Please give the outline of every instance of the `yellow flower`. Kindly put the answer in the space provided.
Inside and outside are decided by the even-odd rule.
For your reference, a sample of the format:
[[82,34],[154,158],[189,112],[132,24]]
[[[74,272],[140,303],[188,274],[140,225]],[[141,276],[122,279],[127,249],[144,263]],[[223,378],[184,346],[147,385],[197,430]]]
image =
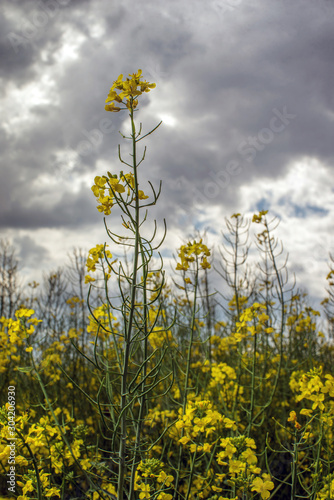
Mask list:
[[32,316],[34,314],[34,310],[30,309],[22,308],[15,312],[15,315],[17,318],[28,317]]
[[309,396],[308,400],[309,399],[313,401],[312,409],[314,410],[318,407],[321,409],[319,410],[324,410],[325,406],[323,402],[325,398],[323,392],[322,394],[314,395]]
[[256,445],[254,439],[246,437],[248,438],[245,439],[245,443],[247,447],[254,449],[256,449]]
[[142,483],[140,485],[140,489],[142,490],[140,494],[139,493],[139,498],[142,499],[149,499],[150,497],[150,486],[148,484]]
[[28,480],[23,488],[23,492],[24,496],[27,492],[33,492],[34,490],[34,488],[32,480]]
[[[88,253],[89,254],[86,263],[86,267],[88,272],[95,272],[96,270],[96,264],[102,259],[106,256],[109,259],[113,258],[112,257],[111,251],[107,250],[108,245],[98,244],[94,247],[94,248],[90,249]],[[85,283],[87,283],[91,281],[95,281],[94,279],[89,276],[85,276]],[[105,248],[105,253],[104,250],[104,246]]]
[[46,490],[45,496],[48,497],[58,496],[60,499],[60,489],[53,487],[51,488]]
[[211,451],[212,445],[211,445],[208,443],[204,443],[203,448],[203,452],[209,453]]
[[168,475],[163,471],[162,470],[157,478],[157,481],[164,484],[167,487],[169,487],[173,481],[173,477],[172,475]]
[[123,185],[119,184],[119,180],[117,178],[113,177],[108,179],[108,183],[111,189],[116,192],[121,193],[125,192],[125,189]]
[[229,465],[229,473],[235,475],[233,474],[238,474],[242,471],[244,471],[246,467],[246,463],[243,462],[239,460],[230,460]]
[[141,201],[142,200],[149,198],[150,197],[146,196],[142,190],[138,190],[138,197]]
[[196,261],[194,256],[201,256],[202,253],[200,264],[201,268],[204,269],[210,268],[211,266],[207,260],[207,257],[211,255],[210,251],[206,245],[202,243],[202,239],[200,239],[199,242],[193,241],[193,243],[189,242],[185,245],[182,245],[179,250],[178,255],[181,261],[181,262],[177,263],[176,270],[183,270],[185,271],[189,269],[189,263]]
[[249,448],[247,448],[241,455],[242,458],[249,464],[256,464],[257,462],[257,458],[254,451]]
[[190,438],[186,436],[182,437],[181,440],[180,438],[178,442],[183,445],[186,445],[190,440]]
[[263,481],[264,480],[258,477],[253,480],[252,485],[251,491],[255,491],[260,494],[262,499],[264,500],[268,499],[270,495],[270,489],[271,491],[274,487],[274,483],[271,481],[267,480]]
[[289,415],[289,417],[287,421],[290,422],[294,423],[295,422],[297,421],[297,416],[295,411],[291,411]]
[[201,265],[202,269],[209,269],[211,268],[211,264],[208,262],[206,257],[205,256],[202,258]]
[[321,388],[322,393],[329,393],[327,394],[331,397],[334,397],[334,378],[332,375],[328,374],[326,374],[325,377],[327,379],[325,383],[325,386]]
[[117,112],[121,110],[121,108],[114,105],[116,104],[113,103],[109,103],[111,104],[106,104],[105,106],[105,110],[108,111],[113,112]]
[[254,214],[252,220],[252,222],[259,223],[262,221],[262,217],[268,213],[268,210],[263,210],[258,213],[260,214]]
[[[123,80],[123,73],[114,82],[108,94],[106,101],[105,109],[106,111],[117,112],[123,109],[133,109],[137,106],[138,102],[136,98],[144,92],[148,92],[152,89],[156,87],[156,84],[147,82],[141,79],[142,71],[139,69],[137,73],[129,74],[130,78]],[[126,106],[122,108],[118,106],[115,106],[114,101],[115,101]],[[115,90],[122,90],[119,94]]]

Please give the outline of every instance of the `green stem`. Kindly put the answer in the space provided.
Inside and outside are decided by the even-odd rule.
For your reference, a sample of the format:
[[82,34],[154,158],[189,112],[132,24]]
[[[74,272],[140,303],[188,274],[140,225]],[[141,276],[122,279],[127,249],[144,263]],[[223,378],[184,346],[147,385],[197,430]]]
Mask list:
[[291,468],[292,466],[291,475],[291,500],[295,500],[296,484],[296,479],[297,479],[296,475],[296,471],[298,456],[297,446],[296,439],[296,434],[295,432],[295,436],[293,448],[292,461]]
[[129,317],[127,325],[127,330],[125,336],[125,343],[124,360],[121,387],[121,397],[120,410],[123,411],[121,422],[121,432],[119,450],[119,464],[118,487],[118,500],[124,500],[124,486],[126,470],[126,464],[125,460],[126,454],[127,413],[127,382],[129,365],[131,341],[132,329],[135,307],[137,281],[137,277],[139,250],[139,207],[138,184],[137,171],[136,148],[136,132],[133,111],[133,100],[132,97],[130,102],[131,106],[130,109],[132,148],[133,165],[134,175],[135,203],[135,231],[134,254],[133,270],[131,288],[131,293]]
[[[198,286],[198,274],[199,270],[198,265],[198,258],[196,258],[196,269],[194,291],[194,297],[192,314],[191,331],[189,346],[187,356],[186,376],[185,381],[183,400],[183,415],[187,414],[186,413],[187,405],[188,389],[189,390],[188,386],[190,371],[191,353],[194,335],[195,328],[196,312],[197,290]],[[178,493],[178,488],[180,476],[180,472],[182,456],[182,444],[179,448],[178,467],[177,465],[175,484],[175,488],[174,495],[173,499],[176,500]],[[182,427],[181,434],[181,439],[184,435],[184,430]]]
[[144,329],[145,341],[144,339],[143,370],[142,378],[144,381],[139,390],[143,395],[141,396],[140,407],[137,423],[135,447],[131,473],[130,486],[129,499],[134,500],[134,491],[135,475],[137,466],[137,462],[139,454],[140,441],[141,435],[142,425],[145,409],[146,400],[145,385],[145,381],[147,373],[147,365],[146,361],[148,357],[148,338],[147,317],[148,313],[147,308],[147,288],[146,286],[148,270],[144,250],[140,241],[143,272],[143,307]]
[[191,492],[191,488],[192,480],[194,473],[196,456],[197,452],[197,448],[196,448],[191,465],[191,467],[189,479],[188,485],[187,492],[185,500],[188,500]]
[[253,356],[252,365],[251,386],[251,397],[249,413],[249,420],[247,430],[247,436],[249,437],[252,425],[254,409],[255,399],[255,381],[256,361],[257,339],[257,333],[255,333],[254,338],[254,343]]

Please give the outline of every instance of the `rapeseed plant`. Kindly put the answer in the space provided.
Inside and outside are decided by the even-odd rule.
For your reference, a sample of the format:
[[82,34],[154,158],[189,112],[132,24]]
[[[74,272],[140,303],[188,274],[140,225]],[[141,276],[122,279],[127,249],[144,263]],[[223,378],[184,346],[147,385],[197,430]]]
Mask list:
[[[159,249],[162,241],[155,242],[156,223],[151,237],[144,235],[143,225],[148,221],[150,207],[158,202],[161,186],[139,189],[146,147],[139,159],[138,143],[152,134],[160,124],[145,134],[136,121],[141,96],[155,88],[155,84],[146,82],[140,69],[125,79],[121,74],[111,86],[104,109],[109,112],[127,112],[130,122],[130,135],[122,137],[130,142],[131,161],[127,162],[119,149],[118,158],[128,171],[95,176],[92,188],[98,210],[103,216],[109,243],[99,243],[89,251],[79,277],[89,288],[85,318],[82,292],[65,297],[61,323],[51,308],[45,313],[33,296],[26,298],[14,312],[0,318],[0,372],[5,388],[18,386],[15,420],[17,484],[18,499],[154,500],[263,500],[279,498],[321,500],[334,498],[334,376],[332,370],[332,342],[319,328],[318,312],[309,307],[301,294],[294,292],[287,278],[285,258],[280,262],[281,249],[275,235],[276,221],[267,219],[267,210],[254,214],[253,221],[260,228],[255,240],[261,256],[259,272],[253,279],[247,268],[249,222],[237,213],[227,220],[226,251],[221,252],[222,264],[219,274],[229,287],[230,295],[220,299],[225,318],[215,316],[218,304],[217,296],[209,293],[208,271],[213,267],[212,250],[198,237],[182,244],[177,253],[175,287],[167,282]],[[0,408],[0,466],[4,475],[8,473],[11,449],[8,422],[9,402]],[[123,234],[116,234],[108,227],[107,218],[118,216],[122,222]],[[333,322],[331,294],[325,303],[330,332]],[[60,273],[54,273],[48,283],[53,291],[61,284]],[[1,498],[13,498],[1,482]],[[329,287],[334,286],[332,269],[328,276]],[[118,248],[125,248],[125,258],[119,258]]]

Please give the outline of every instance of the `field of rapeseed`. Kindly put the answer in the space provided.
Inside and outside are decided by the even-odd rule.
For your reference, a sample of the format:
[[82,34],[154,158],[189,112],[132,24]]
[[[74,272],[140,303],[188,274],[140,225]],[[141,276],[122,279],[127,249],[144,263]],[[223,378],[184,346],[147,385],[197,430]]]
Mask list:
[[[178,248],[174,280],[167,279],[160,252],[166,231],[159,240],[157,226],[148,223],[149,208],[158,202],[161,188],[149,183],[145,193],[140,187],[140,175],[146,151],[138,143],[152,134],[158,126],[146,133],[136,120],[140,96],[156,86],[143,80],[140,71],[124,79],[121,74],[111,87],[105,106],[106,111],[128,113],[132,132],[123,139],[130,142],[130,163],[119,149],[119,158],[126,171],[95,177],[92,189],[99,211],[104,214],[108,244],[98,244],[85,256],[79,251],[74,252],[67,273],[57,272],[46,278],[42,292],[34,282],[22,293],[15,285],[15,259],[5,242],[1,248],[0,342],[1,403],[0,414],[0,499],[39,499],[220,500],[233,499],[334,499],[334,378],[333,374],[334,268],[328,275],[328,296],[323,302],[322,315],[308,306],[307,297],[289,283],[284,253],[275,235],[277,225],[263,210],[248,221],[239,213],[226,220],[225,244],[217,271],[225,285],[224,295],[211,289],[209,271],[212,266],[212,251],[205,243],[205,238],[197,237]],[[259,266],[251,270],[248,265],[248,237],[251,224],[258,229],[255,242],[259,253]],[[107,216],[121,217],[125,234],[115,234]],[[124,248],[124,259],[115,259],[113,248]]]

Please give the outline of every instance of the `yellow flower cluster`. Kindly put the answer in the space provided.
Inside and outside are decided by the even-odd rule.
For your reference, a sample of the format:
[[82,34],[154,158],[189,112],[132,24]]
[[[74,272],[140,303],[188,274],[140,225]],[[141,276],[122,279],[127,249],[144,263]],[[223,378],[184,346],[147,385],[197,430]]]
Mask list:
[[236,323],[237,329],[235,333],[231,336],[230,341],[233,343],[241,342],[244,339],[248,338],[249,334],[254,335],[263,331],[266,333],[271,333],[275,330],[270,326],[266,326],[266,328],[263,328],[269,320],[269,316],[263,312],[263,309],[267,309],[265,305],[259,303],[255,303],[250,307],[245,309],[240,316],[240,321]]
[[325,484],[323,488],[317,493],[316,500],[326,500],[333,499],[334,497],[334,473],[329,475],[325,478]]
[[253,215],[252,222],[259,223],[261,223],[263,218],[268,212],[268,210],[261,210],[263,211],[259,211],[259,213]]
[[93,316],[89,315],[89,324],[87,327],[87,331],[92,335],[96,336],[97,332],[100,339],[104,340],[110,336],[114,332],[116,332],[119,325],[117,318],[111,313],[110,309],[106,304],[102,304],[102,305],[94,309]]
[[326,394],[330,397],[334,398],[334,377],[330,374],[325,375],[325,380],[322,380],[322,367],[313,369],[308,372],[301,375],[299,379],[297,379],[298,373],[294,372],[291,377],[290,386],[292,390],[300,392],[296,399],[298,401],[305,399],[312,402],[312,410],[316,410],[318,408],[322,411],[326,408],[324,403]]
[[[87,259],[86,265],[88,272],[95,272],[96,270],[96,265],[99,261],[101,259],[104,257],[104,250],[105,246],[108,247],[108,245],[98,244],[95,247],[89,250],[89,255]],[[107,258],[112,258],[112,255],[109,250],[105,250],[105,254]]]
[[175,426],[178,431],[183,430],[183,436],[177,441],[181,444],[189,449],[191,453],[202,451],[206,453],[211,451],[213,443],[213,440],[211,443],[206,440],[209,436],[213,435],[213,436],[224,429],[236,430],[236,425],[234,421],[221,414],[212,408],[212,403],[207,400],[200,400],[202,401],[189,402],[188,406],[184,415],[182,408],[179,411],[179,419],[176,423]]
[[[15,312],[15,319],[2,317],[0,319],[0,374],[5,373],[12,362],[18,365],[21,360],[20,347],[24,346],[24,340],[29,338],[35,331],[36,325],[42,321],[31,317],[34,313],[35,310],[22,307]],[[28,353],[33,350],[33,346],[27,346],[24,350]]]
[[11,343],[15,344],[19,343],[24,338],[26,338],[30,335],[35,332],[35,325],[42,321],[35,318],[31,318],[35,311],[31,309],[24,308],[20,308],[15,312],[16,320],[10,319],[12,318],[7,319],[3,317],[0,318],[0,322],[3,326],[2,333],[4,334],[7,328],[7,335]]
[[124,185],[120,184],[120,179],[117,178],[117,175],[113,175],[108,172],[108,176],[96,176],[94,179],[94,184],[91,188],[95,196],[100,204],[97,206],[98,212],[103,212],[107,215],[109,215],[114,204],[115,193],[124,193],[125,189]]
[[[94,248],[90,249],[88,253],[88,257],[86,263],[86,267],[88,272],[96,272],[96,265],[101,262],[102,262],[104,258],[111,259],[112,255],[110,251],[106,249],[109,245],[97,244]],[[95,281],[95,278],[91,277],[90,275],[86,275],[85,280],[85,284]],[[103,275],[109,280],[110,275],[108,272]],[[109,270],[114,262],[116,262],[116,260],[108,264]]]
[[[34,409],[30,410],[30,415],[24,413],[16,418],[16,429],[18,433],[16,440],[16,452],[15,463],[26,470],[19,477],[17,484],[22,489],[22,494],[16,497],[21,500],[28,500],[32,498],[36,498],[38,489],[35,470],[30,469],[31,465],[31,455],[35,458],[42,491],[43,498],[52,498],[61,497],[61,490],[50,480],[54,474],[62,474],[65,470],[69,472],[75,465],[75,460],[79,461],[82,469],[86,470],[91,467],[91,460],[88,456],[82,437],[86,432],[83,426],[73,427],[74,420],[67,409],[62,410],[58,407],[54,409],[54,413],[62,422],[62,432],[72,435],[71,444],[71,450],[64,444],[59,427],[55,425],[52,417],[46,416],[40,417],[38,421],[30,423],[30,418],[34,418],[36,414]],[[2,407],[0,411],[0,464],[4,472],[9,469],[8,459],[10,452],[10,448],[7,437],[6,407]]]
[[[115,486],[110,482],[108,477],[106,477],[104,481],[103,480],[101,484],[101,488],[109,493],[110,493],[111,499],[113,495],[113,497],[117,497],[117,492]],[[96,491],[93,494],[92,500],[101,500],[101,496],[100,492]]]
[[[9,445],[8,422],[8,403],[0,408],[0,465],[3,471],[7,471],[9,468],[8,458],[9,459],[11,450]],[[22,467],[27,466],[28,462],[23,453],[24,451],[24,447],[18,445],[16,448],[16,455],[15,460],[16,464]],[[28,416],[24,414],[25,415],[16,416],[15,422],[16,430],[22,432],[28,420]]]
[[[123,74],[119,75],[119,76],[110,89],[106,102],[105,109],[106,111],[117,112],[123,109],[135,109],[138,103],[137,97],[140,96],[143,92],[147,92],[156,87],[156,84],[147,82],[141,79],[142,71],[140,68],[137,73],[129,74],[130,78],[123,79]],[[122,108],[115,105],[114,101],[120,104],[127,106]],[[121,92],[117,94],[116,90],[120,90]]]
[[249,297],[242,295],[238,295],[238,297],[235,295],[234,294],[231,300],[230,300],[228,304],[230,312],[231,311],[237,311],[238,307],[242,310],[246,305],[249,299]]
[[[223,358],[222,357],[223,355],[227,355],[231,351],[233,347],[229,337],[222,337],[218,335],[212,335],[210,341],[212,353],[212,360],[214,361],[218,361]],[[215,331],[221,325],[217,324],[215,326]]]
[[159,460],[152,458],[140,462],[137,468],[135,480],[135,490],[140,491],[139,495],[139,499],[150,499],[154,493],[157,500],[172,500],[173,495],[165,491],[172,487],[174,479],[172,475],[168,474],[164,471],[165,464]]
[[297,415],[295,411],[291,411],[287,420],[287,421],[292,423],[297,430],[299,430],[301,429],[301,425],[297,420]]
[[226,408],[230,408],[233,406],[233,402],[238,392],[239,395],[243,394],[244,388],[236,382],[237,376],[235,370],[224,362],[219,363],[213,363],[211,366],[211,378],[209,384],[209,393],[210,397],[214,399],[218,396],[218,397],[223,399]]
[[175,347],[177,346],[171,330],[166,330],[162,329],[159,327],[154,327],[148,338],[150,344],[153,349],[158,349],[162,347],[163,345],[167,345],[170,347],[174,346]]
[[[222,428],[217,425],[218,420],[221,421],[221,416],[217,420],[216,424],[218,436],[212,443],[193,443],[189,446],[191,426],[197,427],[201,424],[203,433],[207,417],[207,413],[211,406],[211,402],[203,400],[192,406],[177,424],[181,428],[185,429],[186,435],[179,439],[180,444],[193,454],[194,462],[199,451],[201,455],[196,458],[200,461],[204,453],[212,453],[216,458],[217,465],[223,470],[218,472],[208,471],[206,476],[197,475],[191,486],[191,499],[204,498],[214,498],[218,500],[225,500],[225,497],[217,495],[223,492],[227,485],[232,486],[239,494],[247,495],[247,491],[251,495],[251,491],[257,492],[263,500],[269,499],[270,491],[275,487],[269,474],[262,473],[261,468],[257,466],[256,445],[254,439],[241,435],[237,437],[221,437]],[[237,429],[235,423],[226,419],[225,423],[230,432]],[[203,411],[202,418],[194,416]],[[182,491],[186,491],[187,483],[182,486]],[[195,418],[201,421],[195,424]],[[222,449],[215,453],[218,447]]]
[[[217,460],[220,465],[228,465],[223,461],[227,458],[230,460],[236,457],[234,456],[238,454],[238,457],[244,459],[245,464],[247,463],[253,465],[257,463],[257,459],[256,455],[254,451],[256,447],[254,440],[250,438],[243,436],[237,437],[230,437],[222,439],[221,438],[220,445],[224,450],[217,454]],[[243,465],[242,468],[246,468]],[[244,449],[244,451],[240,451]]]
[[212,267],[206,258],[212,254],[206,245],[202,243],[202,238],[198,242],[195,240],[186,244],[181,246],[178,253],[178,257],[180,258],[181,262],[177,263],[176,270],[180,270],[187,271],[190,263],[195,261],[198,257],[202,256],[201,257],[200,265],[202,269],[208,269]]
[[272,482],[269,474],[263,473],[262,478],[253,476],[261,473],[261,468],[257,467],[257,457],[255,453],[256,447],[254,440],[250,438],[241,435],[237,437],[230,437],[221,439],[220,446],[224,449],[217,454],[217,460],[218,464],[229,469],[223,474],[219,475],[221,479],[227,476],[229,477],[229,482],[246,490],[250,485],[251,491],[255,491],[260,494],[262,499],[266,499],[270,497],[270,492],[274,487],[274,483]]
[[226,364],[226,363],[223,362],[218,364],[213,364],[211,368],[211,374],[212,378],[210,382],[210,387],[214,387],[220,384],[226,384],[228,380],[234,380],[238,377],[236,377],[236,373],[234,369]]
[[[133,173],[120,174],[119,179],[116,174],[112,174],[107,171],[108,176],[96,176],[94,179],[94,184],[91,188],[99,204],[97,208],[99,212],[103,212],[106,215],[110,215],[112,206],[114,206],[117,194],[116,193],[120,195],[125,192],[127,187],[127,197],[126,203],[129,204],[136,198],[135,193],[135,182]],[[138,200],[144,200],[148,198],[142,190],[138,190]]]
[[154,409],[149,409],[149,411],[146,417],[145,421],[145,425],[150,426],[148,427],[153,428],[159,425],[163,424],[163,427],[167,426],[167,425],[170,420],[174,420],[176,418],[176,414],[175,410],[160,410],[159,405],[157,405],[157,407],[153,410]]
[[310,308],[306,308],[306,310],[302,311],[298,314],[291,314],[287,319],[287,325],[291,327],[293,326],[296,332],[299,333],[304,332],[308,330],[309,331],[315,332],[316,328],[316,324],[314,320],[312,320],[312,316],[320,316],[319,312]]
[[[23,495],[18,496],[16,500],[29,500],[30,496],[27,496],[28,493],[33,493],[37,491],[37,485],[36,478],[32,473],[24,475],[25,481],[17,481],[17,483],[22,489]],[[44,496],[47,498],[51,498],[58,497],[60,498],[61,494],[61,488],[52,487],[50,488],[49,484],[50,480],[49,479],[50,473],[47,473],[42,470],[39,473],[40,482],[44,492]]]

